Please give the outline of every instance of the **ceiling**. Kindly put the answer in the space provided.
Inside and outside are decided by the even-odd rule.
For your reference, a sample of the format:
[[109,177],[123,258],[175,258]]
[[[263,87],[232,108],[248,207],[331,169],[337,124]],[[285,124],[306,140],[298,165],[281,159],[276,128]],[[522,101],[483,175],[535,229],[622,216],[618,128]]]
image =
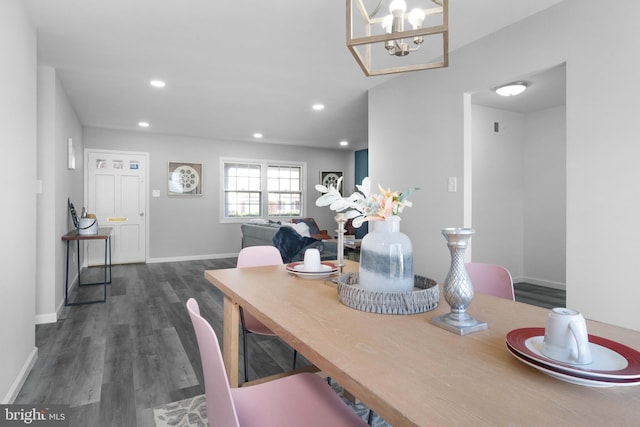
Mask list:
[[529,75],[521,76],[514,76],[512,80],[503,82],[498,86],[516,81],[521,81],[527,83],[527,89],[521,94],[517,96],[507,97],[501,96],[495,93],[495,87],[487,88],[473,94],[471,99],[472,103],[491,107],[499,109],[523,113],[527,113],[566,104],[566,66],[563,64],[544,71]]
[[[254,141],[253,133],[262,132],[264,142],[339,149],[338,141],[347,140],[352,148],[367,142],[367,90],[394,76],[365,77],[346,47],[345,0],[246,0],[224,1],[202,0],[23,0],[37,30],[39,64],[54,67],[71,102],[84,126],[188,136],[225,141]],[[562,0],[451,0],[449,8],[450,51],[558,3]],[[162,79],[168,84],[164,89],[149,86],[150,79]],[[324,103],[324,111],[312,111],[312,103]],[[151,126],[143,130],[136,124],[141,121],[149,122]],[[434,5],[423,0],[426,8]]]

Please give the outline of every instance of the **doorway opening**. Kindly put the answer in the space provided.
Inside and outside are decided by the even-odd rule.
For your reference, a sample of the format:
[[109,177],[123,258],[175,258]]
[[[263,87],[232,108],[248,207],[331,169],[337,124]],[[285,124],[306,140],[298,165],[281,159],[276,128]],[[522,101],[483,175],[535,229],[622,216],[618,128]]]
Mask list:
[[506,98],[498,96],[491,87],[465,95],[465,223],[477,230],[473,240],[472,257],[474,262],[484,262],[503,265],[511,272],[515,283],[521,282],[564,290],[566,286],[566,65],[562,64],[540,72],[511,79],[528,82],[528,88],[523,94]]

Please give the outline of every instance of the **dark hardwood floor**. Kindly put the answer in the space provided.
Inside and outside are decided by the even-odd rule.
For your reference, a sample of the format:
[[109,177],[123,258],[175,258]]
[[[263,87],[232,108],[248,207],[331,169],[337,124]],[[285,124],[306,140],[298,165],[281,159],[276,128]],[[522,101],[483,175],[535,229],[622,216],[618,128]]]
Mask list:
[[[113,282],[108,288],[108,301],[104,303],[66,307],[57,323],[36,326],[36,343],[39,352],[37,361],[14,403],[69,404],[70,427],[83,426],[150,427],[154,425],[152,409],[163,404],[204,393],[201,368],[196,339],[184,304],[191,296],[197,299],[204,317],[210,321],[221,340],[222,336],[222,294],[204,279],[204,270],[235,267],[236,258],[214,260],[113,266]],[[251,335],[249,378],[253,379],[290,369],[292,351],[282,340]],[[564,306],[564,292],[525,284],[516,284],[516,299],[545,307]],[[80,297],[89,299],[99,296],[102,286],[83,287]],[[94,268],[83,271],[83,279],[100,278],[101,269]],[[298,367],[309,363],[302,357],[298,357]]]

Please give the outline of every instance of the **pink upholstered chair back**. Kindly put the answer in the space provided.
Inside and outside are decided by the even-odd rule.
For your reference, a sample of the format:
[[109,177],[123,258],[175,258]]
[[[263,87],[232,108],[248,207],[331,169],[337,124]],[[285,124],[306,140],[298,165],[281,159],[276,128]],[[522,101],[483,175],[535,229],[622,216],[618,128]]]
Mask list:
[[485,294],[487,294],[511,300],[515,300],[512,277],[507,269],[499,265],[480,263],[466,263],[465,266],[472,283],[475,292]]
[[237,265],[238,268],[249,267],[253,267],[273,265],[283,264],[283,259],[278,249],[274,246],[268,246],[256,246],[246,247],[241,250],[238,256]]
[[201,317],[197,301],[192,298],[187,301],[187,308],[196,334],[201,360],[205,385],[206,405],[208,417],[208,423],[210,427],[239,427],[239,422],[224,366],[223,360],[216,334],[208,321]]
[[[237,264],[237,268],[266,266],[283,264],[283,260],[279,250],[275,246],[258,246],[246,247],[241,250],[238,256]],[[243,312],[245,326],[249,331],[262,334],[275,335],[253,316],[247,312]]]

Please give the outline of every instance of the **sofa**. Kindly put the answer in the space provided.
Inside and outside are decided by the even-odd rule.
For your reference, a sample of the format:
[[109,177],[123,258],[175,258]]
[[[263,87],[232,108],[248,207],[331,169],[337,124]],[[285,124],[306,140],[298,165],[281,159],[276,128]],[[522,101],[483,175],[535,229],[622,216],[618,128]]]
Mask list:
[[[304,260],[304,253],[306,249],[313,248],[319,249],[323,260],[336,259],[337,255],[337,244],[335,240],[322,240],[302,235],[297,232],[292,226],[292,224],[285,224],[278,222],[271,221],[263,223],[255,222],[241,224],[242,239],[241,244],[241,248],[252,246],[268,245],[278,247],[285,263],[300,261]],[[280,231],[283,226],[284,230]]]

